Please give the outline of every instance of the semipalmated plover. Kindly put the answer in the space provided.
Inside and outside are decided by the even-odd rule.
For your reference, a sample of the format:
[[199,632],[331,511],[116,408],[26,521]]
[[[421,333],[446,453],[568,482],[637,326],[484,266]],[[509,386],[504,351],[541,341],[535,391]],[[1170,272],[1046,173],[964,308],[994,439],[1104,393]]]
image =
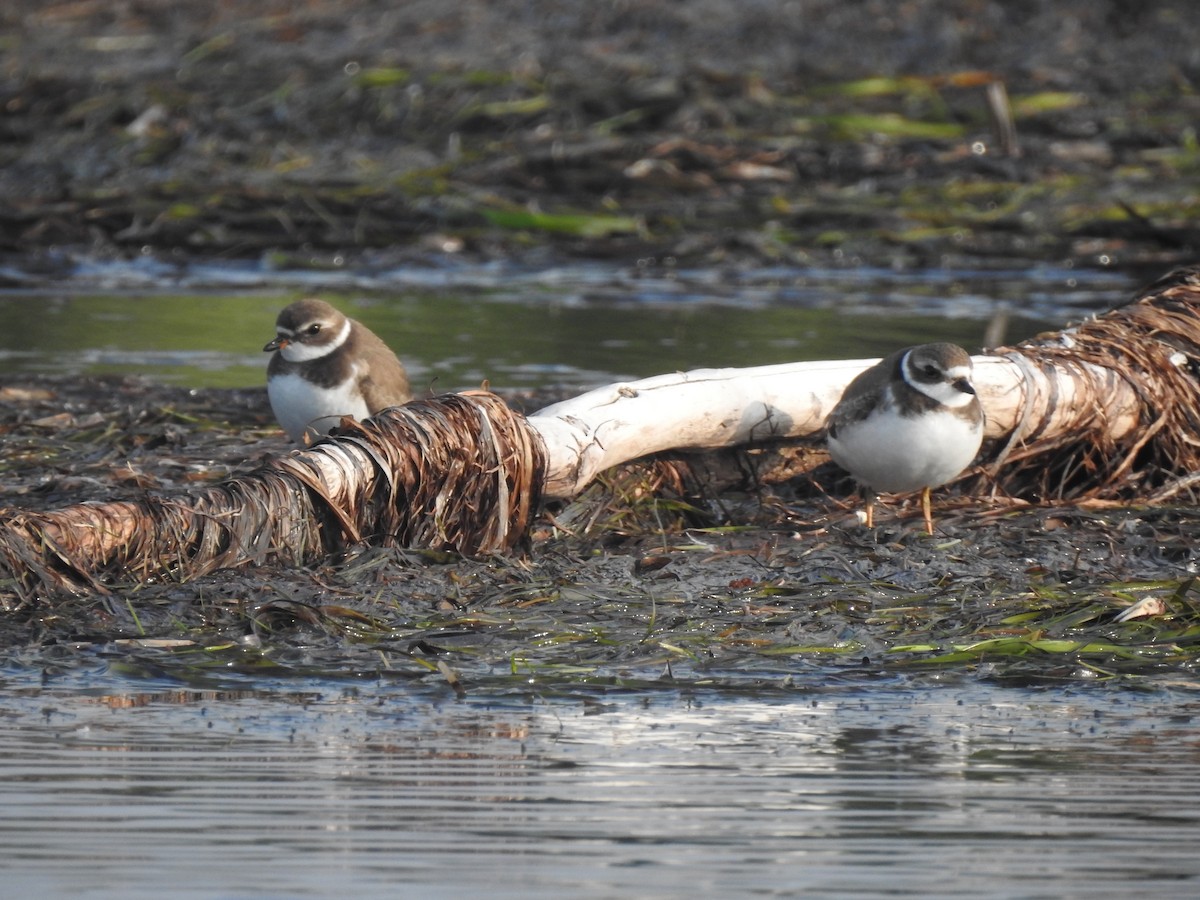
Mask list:
[[866,489],[866,525],[872,527],[875,492],[898,493],[920,490],[926,531],[933,534],[930,500],[930,490],[951,481],[973,461],[980,448],[985,417],[970,379],[972,372],[972,359],[962,347],[947,343],[931,343],[899,350],[851,380],[827,421],[827,446],[832,457]]
[[361,420],[381,410],[404,403],[412,398],[405,369],[391,349],[365,326],[320,299],[302,299],[282,309],[276,320],[276,337],[264,346],[264,352],[273,352],[268,368],[268,396],[276,419],[294,441],[305,443],[327,433],[345,415]]

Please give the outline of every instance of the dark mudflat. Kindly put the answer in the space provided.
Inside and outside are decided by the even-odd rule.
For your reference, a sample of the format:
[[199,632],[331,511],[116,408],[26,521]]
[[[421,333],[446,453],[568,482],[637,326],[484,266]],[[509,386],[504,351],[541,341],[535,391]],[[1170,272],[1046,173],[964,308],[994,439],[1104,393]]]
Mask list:
[[[61,276],[79,257],[253,258],[275,266],[443,265],[459,258],[537,263],[566,258],[737,266],[771,263],[910,267],[1062,264],[1138,268],[1153,276],[1194,256],[1198,160],[1194,127],[1200,107],[1200,19],[1188,3],[1052,2],[788,3],[332,2],[241,4],[160,0],[131,4],[13,0],[0,11],[0,250],[20,272]],[[1004,129],[1002,88],[1014,130]]]

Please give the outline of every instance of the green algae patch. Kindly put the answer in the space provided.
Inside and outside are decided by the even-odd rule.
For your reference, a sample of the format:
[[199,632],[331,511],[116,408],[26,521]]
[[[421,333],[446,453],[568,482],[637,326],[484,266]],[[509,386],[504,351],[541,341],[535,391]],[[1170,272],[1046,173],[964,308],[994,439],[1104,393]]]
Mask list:
[[547,213],[515,209],[484,209],[479,210],[482,216],[491,224],[504,229],[537,231],[552,234],[579,237],[594,237],[636,233],[641,229],[641,224],[636,218],[575,213]]

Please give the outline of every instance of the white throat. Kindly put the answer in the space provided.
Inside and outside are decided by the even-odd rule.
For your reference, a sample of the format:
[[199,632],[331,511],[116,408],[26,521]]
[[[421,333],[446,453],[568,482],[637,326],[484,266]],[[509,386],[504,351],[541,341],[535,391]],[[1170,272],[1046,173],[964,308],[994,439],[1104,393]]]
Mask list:
[[308,344],[290,341],[280,349],[281,356],[289,362],[298,363],[319,359],[332,353],[342,346],[348,338],[351,330],[351,321],[346,318],[338,334],[328,341],[317,344]]

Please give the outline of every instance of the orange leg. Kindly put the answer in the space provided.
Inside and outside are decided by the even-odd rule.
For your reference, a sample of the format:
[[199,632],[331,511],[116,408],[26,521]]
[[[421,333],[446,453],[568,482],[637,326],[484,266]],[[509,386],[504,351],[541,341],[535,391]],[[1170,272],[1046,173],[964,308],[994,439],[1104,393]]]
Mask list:
[[876,493],[870,489],[864,489],[865,497],[865,527],[869,529],[873,527],[873,516],[876,497]]
[[927,534],[932,536],[934,532],[931,510],[931,488],[928,486],[922,489],[921,498],[922,508]]

